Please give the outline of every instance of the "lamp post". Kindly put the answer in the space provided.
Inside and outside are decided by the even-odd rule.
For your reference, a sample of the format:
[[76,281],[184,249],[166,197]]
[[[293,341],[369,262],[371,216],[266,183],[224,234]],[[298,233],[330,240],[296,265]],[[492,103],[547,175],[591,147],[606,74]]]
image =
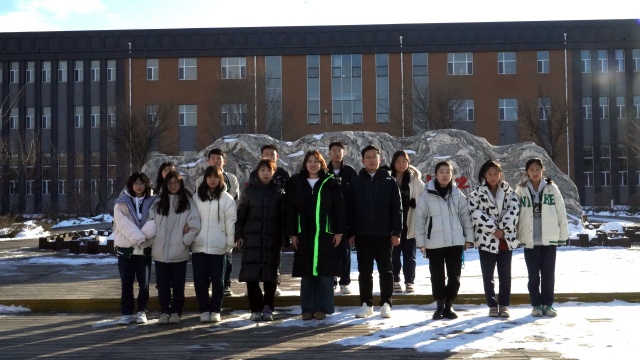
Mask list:
[[566,131],[567,153],[567,175],[570,177],[571,172],[570,167],[570,149],[569,118],[569,114],[568,103],[569,105],[568,96],[568,77],[567,54],[567,33],[564,33],[564,59],[565,93],[565,111]]
[[404,68],[403,53],[402,48],[403,44],[402,39],[403,41],[403,36],[399,36],[400,47],[401,75],[401,115],[402,135],[403,139],[405,136],[405,120],[404,89]]
[[130,41],[128,44],[129,53],[128,66],[128,74],[129,96],[129,124],[128,139],[129,145],[128,143],[129,151],[129,174],[133,174],[132,163],[132,133],[131,135],[132,129],[132,59],[131,55],[132,51],[132,44]]

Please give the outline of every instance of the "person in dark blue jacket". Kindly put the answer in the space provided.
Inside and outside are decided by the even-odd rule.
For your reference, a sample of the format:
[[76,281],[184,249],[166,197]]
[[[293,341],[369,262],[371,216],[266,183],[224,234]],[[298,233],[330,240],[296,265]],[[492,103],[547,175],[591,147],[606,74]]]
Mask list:
[[399,246],[402,229],[402,207],[399,189],[395,180],[391,177],[389,172],[380,168],[381,157],[379,148],[370,144],[361,151],[363,168],[358,175],[350,182],[350,196],[348,217],[350,225],[349,229],[351,246],[356,243],[359,277],[360,300],[363,306],[356,312],[356,317],[363,318],[373,315],[373,297],[372,293],[373,283],[373,264],[375,260],[379,274],[381,317],[388,318],[391,313],[393,286],[392,257],[392,246]]

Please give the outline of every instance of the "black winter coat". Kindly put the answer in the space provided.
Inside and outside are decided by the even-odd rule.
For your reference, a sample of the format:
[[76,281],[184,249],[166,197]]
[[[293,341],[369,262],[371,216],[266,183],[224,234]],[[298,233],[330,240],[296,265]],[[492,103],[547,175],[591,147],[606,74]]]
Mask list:
[[[346,214],[345,203],[340,186],[340,182],[334,178],[333,174],[323,171],[319,174],[319,178],[312,189],[307,179],[309,174],[306,170],[293,176],[289,182],[287,197],[287,234],[298,236],[298,247],[294,254],[293,270],[292,275],[296,277],[317,276],[340,276],[339,249],[332,244],[334,234],[344,234],[346,229]],[[314,258],[317,264],[314,272]],[[345,237],[341,241],[348,241]]]
[[393,235],[400,236],[403,228],[402,213],[402,207],[399,189],[395,180],[390,176],[389,172],[379,168],[373,177],[363,168],[358,175],[351,181],[348,208],[349,230],[351,235],[389,236]]
[[277,282],[277,277],[280,260],[280,252],[283,242],[284,203],[285,197],[285,192],[273,179],[269,185],[263,185],[257,178],[250,179],[249,184],[245,189],[238,208],[237,219],[235,230],[236,240],[243,238],[241,269],[239,275],[239,282],[256,281]]
[[[333,174],[335,178],[340,180],[342,192],[345,202],[350,198],[349,194],[350,190],[350,183],[357,175],[356,170],[351,166],[344,163],[344,160],[340,169],[339,175],[333,173],[334,168],[332,162],[328,162],[328,173]],[[348,226],[343,238],[346,240],[350,237],[349,233],[350,233]]]

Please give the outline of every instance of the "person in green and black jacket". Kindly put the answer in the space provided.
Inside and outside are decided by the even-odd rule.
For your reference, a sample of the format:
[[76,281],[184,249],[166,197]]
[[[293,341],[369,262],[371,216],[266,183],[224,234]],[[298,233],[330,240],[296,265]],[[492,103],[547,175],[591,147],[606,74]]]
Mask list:
[[334,311],[333,277],[340,274],[339,246],[346,228],[345,203],[339,183],[328,171],[325,160],[317,150],[311,150],[306,153],[299,173],[294,175],[289,182],[289,191],[287,195],[287,230],[294,248],[293,277],[302,277],[301,284],[300,297],[303,320],[322,320]]

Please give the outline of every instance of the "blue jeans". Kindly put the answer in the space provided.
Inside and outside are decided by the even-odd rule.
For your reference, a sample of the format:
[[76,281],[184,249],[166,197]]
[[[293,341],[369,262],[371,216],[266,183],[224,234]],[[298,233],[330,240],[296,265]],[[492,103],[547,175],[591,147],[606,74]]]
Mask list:
[[301,278],[300,299],[302,313],[310,313],[321,312],[325,314],[331,314],[335,312],[334,303],[333,278],[332,276],[306,276]]
[[340,270],[340,276],[339,285],[349,285],[351,282],[350,276],[351,270],[351,247],[348,240],[344,236],[341,242],[338,247],[339,248]]
[[[512,254],[512,250],[500,250],[497,254],[482,250],[479,250],[479,256],[483,280],[485,296],[489,307],[506,306],[510,306],[511,284],[511,274]],[[494,271],[497,265],[499,284],[499,299],[496,298],[494,279]]]
[[[416,261],[416,247],[417,247],[415,238],[411,239],[407,239],[404,231],[399,245],[393,247],[392,259],[392,263],[394,282],[400,282],[400,270],[402,269],[405,284],[409,283],[413,284],[415,279]],[[402,255],[402,261],[400,260]]]
[[162,313],[170,314],[175,313],[181,316],[185,301],[185,293],[184,295],[186,277],[187,261],[172,263],[168,263],[155,261],[156,277],[156,285],[158,292],[158,299]]
[[151,273],[151,257],[140,255],[132,255],[129,259],[119,256],[118,259],[118,265],[121,281],[121,307],[122,315],[132,315],[134,312],[134,292],[133,290],[134,282],[137,278],[138,284],[138,288],[137,307],[139,311],[147,312],[147,308],[149,297],[149,285]]
[[[213,312],[220,313],[222,304],[224,283],[224,278],[226,263],[226,255],[220,255],[201,253],[192,253],[192,259],[194,288],[199,307],[199,312]],[[209,298],[209,287],[211,284],[212,296]]]
[[528,272],[528,289],[530,296],[531,306],[547,305],[548,306],[553,305],[554,299],[555,274],[556,252],[556,246],[550,245],[548,246],[535,246],[531,249],[524,248],[524,254]]

